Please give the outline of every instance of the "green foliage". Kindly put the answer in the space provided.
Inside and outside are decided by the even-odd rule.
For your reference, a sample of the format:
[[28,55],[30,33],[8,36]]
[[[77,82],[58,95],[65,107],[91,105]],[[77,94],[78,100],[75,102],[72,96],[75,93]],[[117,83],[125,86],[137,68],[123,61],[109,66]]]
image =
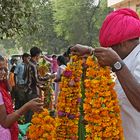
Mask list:
[[98,4],[94,4],[97,2],[94,0],[54,0],[54,8],[53,6],[55,13],[54,12],[55,28],[56,33],[57,31],[58,36],[62,36],[71,43],[78,43],[90,45],[97,44],[98,40],[98,36],[99,28],[101,25],[101,23],[107,14],[110,9],[105,7],[107,7],[107,2],[104,0],[100,0]]
[[[54,8],[55,14],[54,12],[55,28],[56,33],[57,31],[58,36],[64,36],[66,40],[73,44],[78,43],[86,43],[87,37],[86,33],[87,27],[85,19],[85,15],[86,11],[82,9],[85,0],[76,0],[78,1],[72,0],[67,1],[63,0],[55,0],[54,3]],[[85,12],[82,12],[83,11]]]
[[[33,8],[32,17],[26,20],[24,20],[25,25],[24,26],[24,31],[21,36],[16,36],[16,39],[17,47],[21,47],[22,46],[27,50],[33,46],[37,46],[41,48],[49,53],[60,53],[61,49],[64,48],[65,45],[67,45],[67,42],[62,38],[64,37],[57,37],[56,32],[55,34],[53,25],[54,23],[53,16],[52,5],[51,1],[45,1],[42,3],[41,1],[37,0],[35,0],[37,1],[33,4],[37,6],[34,6]],[[32,26],[34,27],[31,27]]]
[[15,32],[19,32],[22,28],[23,22],[21,22],[21,19],[24,18],[30,17],[30,8],[32,5],[32,4],[31,0],[0,0],[0,31],[1,35],[0,37],[3,38],[3,36],[10,37],[16,34],[15,33]]
[[21,48],[21,46],[26,53],[31,47],[36,46],[42,48],[46,53],[46,50],[49,54],[56,53],[58,54],[63,52],[67,49],[66,46],[79,43],[88,45],[93,46],[99,46],[98,40],[99,30],[104,19],[110,10],[110,8],[107,8],[107,0],[100,0],[98,4],[95,4],[95,0],[0,0],[0,37],[9,37],[3,41],[0,41],[0,44],[6,48],[11,50],[10,46],[15,50],[15,48]]

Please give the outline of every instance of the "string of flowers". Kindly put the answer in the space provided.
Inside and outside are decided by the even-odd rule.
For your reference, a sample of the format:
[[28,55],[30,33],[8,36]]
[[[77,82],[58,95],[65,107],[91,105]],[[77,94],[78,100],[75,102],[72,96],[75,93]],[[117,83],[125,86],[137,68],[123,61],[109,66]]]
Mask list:
[[46,109],[44,109],[44,111],[38,114],[39,113],[35,113],[33,116],[30,127],[29,126],[28,134],[27,132],[28,139],[35,140],[56,140],[55,133],[55,119],[50,116],[48,110]]
[[81,97],[81,89],[80,84],[81,80],[82,68],[82,60],[80,59],[76,56],[72,56],[71,59],[72,61],[67,65],[66,69],[63,74],[61,81],[60,88],[61,89],[60,92],[58,99],[57,110],[56,129],[56,134],[57,140],[65,140],[63,139],[72,140],[77,140],[78,138],[78,129],[79,113],[79,109]]
[[47,77],[46,80],[45,82],[44,80],[44,85],[41,87],[40,91],[43,99],[41,100],[44,100],[44,107],[50,109],[51,111],[52,107],[53,98],[52,93],[53,95],[52,81],[51,74],[49,77],[49,67],[50,67],[49,63],[45,63],[47,62],[43,59],[44,60],[40,61],[38,68],[38,75],[42,77]]
[[99,66],[97,62],[91,57],[88,57],[86,63],[88,67],[86,72],[85,87],[85,93],[86,97],[84,101],[84,115],[85,113],[84,119],[85,119],[87,123],[86,128],[86,140],[122,140],[124,139],[121,121],[120,112],[119,106],[117,98],[117,95],[113,88],[114,88],[114,83],[110,75],[110,69],[107,67],[103,68]]

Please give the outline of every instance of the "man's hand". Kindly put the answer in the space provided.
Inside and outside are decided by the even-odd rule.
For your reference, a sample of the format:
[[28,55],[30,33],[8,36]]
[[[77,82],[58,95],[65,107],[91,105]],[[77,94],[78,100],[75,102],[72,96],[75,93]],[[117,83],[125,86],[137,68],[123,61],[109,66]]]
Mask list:
[[94,54],[97,58],[100,65],[103,66],[111,66],[119,60],[121,60],[121,59],[117,53],[112,49],[110,48],[106,48],[100,47],[95,49]]
[[78,44],[77,44],[70,49],[71,50],[71,54],[80,56],[87,55],[88,54],[89,56],[91,52],[95,50],[94,49],[90,47]]

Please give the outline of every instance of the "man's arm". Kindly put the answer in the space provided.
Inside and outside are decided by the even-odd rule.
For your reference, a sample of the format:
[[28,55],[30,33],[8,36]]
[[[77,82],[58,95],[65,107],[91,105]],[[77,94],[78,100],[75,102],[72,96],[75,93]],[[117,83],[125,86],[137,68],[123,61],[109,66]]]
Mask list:
[[44,59],[50,62],[51,64],[53,62],[52,58],[50,58],[46,56],[44,56]]
[[[140,63],[138,57],[137,60],[137,66],[135,68],[134,75],[132,75],[132,74],[126,65],[124,65],[122,69],[117,72],[116,73],[118,79],[125,93],[128,98],[128,99],[135,109],[140,112],[140,81],[140,73],[139,75],[140,69]],[[98,59],[99,64],[102,66],[111,66],[116,62],[120,60],[122,60],[121,59],[116,52],[111,49],[104,48],[100,47],[101,48],[96,48],[94,53],[95,55]],[[137,78],[137,79],[135,78],[136,76]]]
[[131,73],[127,67],[128,66],[124,66],[120,71],[116,72],[117,77],[126,95],[131,103],[135,108],[136,110],[140,112],[140,85]]

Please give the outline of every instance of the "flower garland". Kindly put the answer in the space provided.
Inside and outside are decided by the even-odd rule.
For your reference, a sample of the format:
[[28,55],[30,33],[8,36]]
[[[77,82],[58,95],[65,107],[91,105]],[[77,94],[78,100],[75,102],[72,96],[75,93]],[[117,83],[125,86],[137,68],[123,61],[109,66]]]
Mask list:
[[80,83],[82,71],[82,60],[80,59],[76,56],[72,56],[72,62],[71,62],[67,65],[66,69],[63,74],[60,85],[60,93],[58,98],[57,111],[58,111],[57,116],[58,114],[56,121],[56,136],[58,140],[65,140],[63,139],[72,140],[70,139],[74,140],[78,139],[78,129],[79,113],[79,109],[81,97],[81,90]]
[[88,67],[86,72],[85,87],[85,93],[86,97],[84,101],[84,111],[85,115],[84,118],[87,122],[86,129],[86,140],[122,140],[124,139],[123,134],[123,132],[121,122],[120,111],[116,93],[113,88],[114,88],[114,83],[111,78],[110,73],[110,69],[107,67],[104,68],[100,67],[96,61],[94,61],[92,57],[88,57],[87,61],[86,63]]
[[41,77],[44,77],[46,74],[47,73],[49,72],[49,67],[50,67],[49,63],[46,63],[46,61],[44,59],[39,62],[39,66],[37,67],[38,73]]
[[43,84],[41,90],[40,88],[41,92],[40,90],[43,99],[41,100],[44,100],[44,107],[50,109],[51,111],[52,107],[53,98],[52,94],[53,95],[52,81],[51,74],[50,76],[48,75],[49,71],[49,63],[46,63],[46,62],[43,58],[42,62],[41,60],[37,69],[38,71],[38,75],[42,77],[47,77],[46,81],[44,81],[44,86]]
[[32,140],[56,140],[55,135],[55,119],[50,116],[48,111],[47,109],[43,109],[45,110],[39,114],[35,113],[33,116],[30,127],[29,126],[28,134],[28,138]]

